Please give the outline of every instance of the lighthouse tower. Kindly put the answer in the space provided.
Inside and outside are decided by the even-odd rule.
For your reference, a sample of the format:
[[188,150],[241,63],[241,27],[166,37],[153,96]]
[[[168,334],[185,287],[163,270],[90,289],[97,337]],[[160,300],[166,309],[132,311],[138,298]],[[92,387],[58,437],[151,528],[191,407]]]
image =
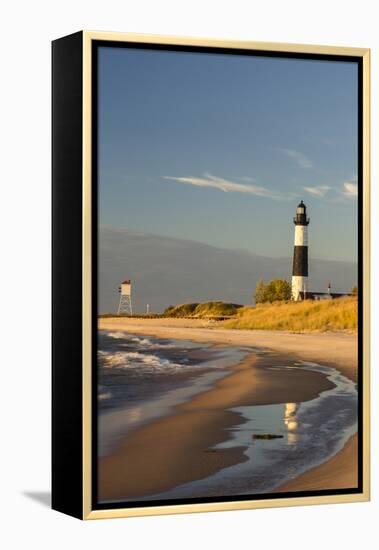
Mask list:
[[292,285],[292,296],[293,300],[298,301],[305,298],[308,287],[308,230],[309,218],[307,218],[306,205],[301,201],[296,210],[296,216],[293,218],[295,226],[294,253],[293,258]]
[[119,287],[120,299],[118,310],[118,314],[128,314],[132,315],[132,311],[131,288],[131,280],[124,280]]

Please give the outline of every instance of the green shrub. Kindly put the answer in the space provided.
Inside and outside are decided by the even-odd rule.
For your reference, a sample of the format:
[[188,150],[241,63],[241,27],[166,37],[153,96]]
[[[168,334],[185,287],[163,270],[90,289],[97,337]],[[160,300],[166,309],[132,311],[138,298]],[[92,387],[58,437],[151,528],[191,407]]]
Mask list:
[[287,281],[282,279],[274,279],[266,284],[262,279],[257,282],[255,294],[254,296],[256,304],[268,302],[272,303],[276,301],[287,301],[291,300],[292,294],[291,284]]

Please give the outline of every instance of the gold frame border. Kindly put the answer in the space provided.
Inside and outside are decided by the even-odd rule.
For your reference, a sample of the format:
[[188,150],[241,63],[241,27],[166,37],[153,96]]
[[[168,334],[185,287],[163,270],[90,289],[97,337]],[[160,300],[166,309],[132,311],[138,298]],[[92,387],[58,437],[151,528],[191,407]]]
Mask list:
[[[83,354],[82,358],[83,404],[83,519],[98,519],[139,516],[254,509],[261,508],[340,503],[370,501],[370,375],[369,366],[370,344],[370,49],[345,47],[228,40],[122,33],[91,31],[83,31],[83,220],[82,233],[83,255],[82,273],[83,279],[82,297],[83,317],[82,322]],[[363,423],[364,427],[363,440],[363,492],[358,494],[279,498],[230,502],[170,505],[138,508],[119,508],[103,510],[92,510],[91,497],[92,474],[91,417],[92,413],[91,398],[92,373],[91,322],[92,313],[91,294],[91,273],[92,269],[91,246],[91,194],[92,190],[91,173],[91,116],[92,60],[91,53],[93,40],[101,41],[140,42],[155,44],[196,46],[244,49],[284,52],[337,55],[361,57],[363,61],[363,255],[364,262],[363,269],[363,321],[365,328],[363,336]]]

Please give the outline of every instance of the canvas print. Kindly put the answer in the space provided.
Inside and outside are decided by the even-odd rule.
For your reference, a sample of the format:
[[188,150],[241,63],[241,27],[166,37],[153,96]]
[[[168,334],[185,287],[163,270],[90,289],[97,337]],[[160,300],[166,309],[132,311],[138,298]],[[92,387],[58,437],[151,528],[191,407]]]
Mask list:
[[124,46],[99,45],[96,58],[97,204],[97,306],[95,436],[95,495],[99,506],[197,502],[350,492],[359,491],[360,345],[359,310],[360,306],[359,207],[360,199],[359,66],[353,59],[266,54]]

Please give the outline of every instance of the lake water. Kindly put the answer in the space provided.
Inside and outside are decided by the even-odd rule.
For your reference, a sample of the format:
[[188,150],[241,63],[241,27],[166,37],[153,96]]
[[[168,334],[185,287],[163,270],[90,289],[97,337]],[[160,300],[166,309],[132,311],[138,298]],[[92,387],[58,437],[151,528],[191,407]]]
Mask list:
[[[277,359],[269,369],[299,369],[320,372],[335,385],[332,389],[325,391],[311,401],[231,408],[241,415],[241,424],[226,432],[226,440],[212,449],[215,453],[219,449],[236,446],[244,448],[245,462],[226,468],[207,478],[181,485],[163,493],[147,496],[145,500],[252,494],[261,494],[271,492],[286,481],[323,462],[340,450],[357,429],[357,396],[356,385],[335,369],[313,363],[287,360],[284,365],[277,365]],[[168,414],[173,407],[188,400],[192,396],[209,388],[219,379],[230,373],[229,367],[239,361],[250,351],[268,356],[270,352],[248,348],[215,348],[187,341],[147,338],[120,332],[101,331],[99,337],[99,418],[98,423],[99,455],[103,456],[112,451],[113,446],[132,430],[155,418]],[[258,439],[265,434],[279,436],[274,439]]]

